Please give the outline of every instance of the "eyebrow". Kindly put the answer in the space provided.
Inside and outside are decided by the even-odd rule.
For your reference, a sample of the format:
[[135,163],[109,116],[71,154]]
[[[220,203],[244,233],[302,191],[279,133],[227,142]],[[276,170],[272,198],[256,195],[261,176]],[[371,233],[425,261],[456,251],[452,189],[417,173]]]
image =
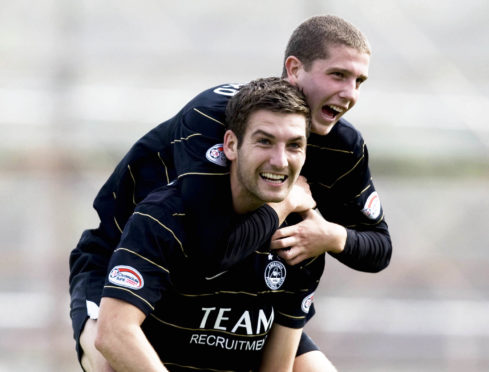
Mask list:
[[252,136],[263,135],[265,136],[274,138],[275,136],[270,133],[267,132],[261,129],[257,129],[256,131],[251,134]]
[[[261,129],[259,129],[254,132],[253,132],[251,136],[254,137],[260,135],[262,135],[270,138],[274,138],[276,137],[272,134],[265,131]],[[301,141],[307,142],[307,139],[305,135],[303,136],[298,136],[288,140],[288,142]]]
[[[336,71],[341,72],[345,74],[351,75],[355,75],[348,69],[346,69],[338,67],[332,67],[327,70],[329,72]],[[362,74],[358,76],[357,79],[361,79],[362,81],[366,81],[368,78],[368,76]]]

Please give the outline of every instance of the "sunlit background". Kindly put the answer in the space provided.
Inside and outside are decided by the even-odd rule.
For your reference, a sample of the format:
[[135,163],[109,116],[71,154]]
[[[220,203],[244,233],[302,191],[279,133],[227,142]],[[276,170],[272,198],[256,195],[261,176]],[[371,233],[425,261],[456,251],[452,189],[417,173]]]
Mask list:
[[369,80],[363,87],[360,101],[347,117],[362,131],[370,151],[371,167],[391,231],[395,249],[390,266],[379,274],[358,273],[329,258],[316,302],[317,314],[306,329],[341,371],[489,371],[489,150],[489,2],[485,0],[378,0],[374,1],[324,0],[237,1],[233,0],[132,1],[124,0],[0,0],[0,371],[79,371],[69,317],[68,257],[83,229],[97,226],[97,217],[91,206],[95,194],[132,143],[158,123],[175,114],[184,103],[205,88],[225,82],[245,82],[255,78],[281,74],[283,50],[294,27],[312,15],[330,13],[344,17],[366,33],[373,47]]

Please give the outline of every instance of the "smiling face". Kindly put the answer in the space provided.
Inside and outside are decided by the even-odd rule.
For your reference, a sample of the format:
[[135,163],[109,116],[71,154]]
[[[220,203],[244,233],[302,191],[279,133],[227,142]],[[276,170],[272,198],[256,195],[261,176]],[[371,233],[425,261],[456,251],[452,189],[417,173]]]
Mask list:
[[248,120],[246,131],[242,140],[238,147],[238,140],[232,131],[227,131],[224,140],[224,150],[227,157],[231,162],[231,187],[234,206],[237,213],[244,213],[253,210],[268,202],[279,202],[285,199],[293,184],[296,180],[305,161],[306,143],[306,116],[299,114],[274,112],[262,109],[251,114]]
[[300,60],[293,56],[288,57],[286,61],[287,77],[288,81],[301,88],[306,96],[312,115],[312,124],[311,131],[320,135],[328,134],[341,117],[354,106],[357,101],[361,84],[367,79],[370,56],[366,53],[346,46],[337,45],[328,48],[329,57],[325,59],[315,59],[307,69]]

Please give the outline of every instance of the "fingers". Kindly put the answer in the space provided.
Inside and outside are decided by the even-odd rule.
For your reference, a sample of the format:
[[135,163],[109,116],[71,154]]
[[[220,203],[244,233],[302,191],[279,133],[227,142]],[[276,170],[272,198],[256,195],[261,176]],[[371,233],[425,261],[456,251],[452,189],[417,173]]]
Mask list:
[[270,246],[271,249],[280,249],[292,247],[297,244],[297,239],[293,237],[287,237],[285,238],[278,239],[276,240],[272,240]]
[[277,250],[277,255],[283,259],[287,264],[292,266],[297,264],[303,261],[304,258],[302,257],[301,250],[297,248],[291,248],[289,249]]
[[272,236],[272,241],[275,240],[282,239],[291,236],[295,233],[295,229],[294,224],[293,226],[289,226],[278,229],[276,231]]

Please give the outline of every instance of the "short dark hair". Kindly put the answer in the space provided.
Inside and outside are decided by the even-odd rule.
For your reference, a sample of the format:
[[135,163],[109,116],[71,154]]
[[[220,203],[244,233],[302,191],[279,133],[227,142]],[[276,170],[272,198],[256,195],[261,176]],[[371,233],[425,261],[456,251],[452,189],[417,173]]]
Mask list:
[[311,120],[310,110],[304,95],[298,88],[292,85],[286,80],[276,77],[263,78],[252,81],[241,87],[237,94],[231,98],[227,105],[226,112],[226,125],[227,129],[232,130],[237,138],[239,147],[246,131],[248,120],[251,114],[262,109],[269,110],[275,112],[299,114],[303,115],[306,120],[306,136],[309,135]]
[[309,18],[299,25],[293,32],[289,40],[285,51],[282,75],[283,79],[287,77],[287,72],[285,66],[286,59],[290,56],[295,56],[301,61],[307,71],[315,60],[320,59],[325,59],[329,57],[329,48],[333,46],[346,46],[357,50],[363,53],[371,54],[371,49],[368,41],[366,37],[360,30],[350,23],[339,17],[331,15],[323,15]]

